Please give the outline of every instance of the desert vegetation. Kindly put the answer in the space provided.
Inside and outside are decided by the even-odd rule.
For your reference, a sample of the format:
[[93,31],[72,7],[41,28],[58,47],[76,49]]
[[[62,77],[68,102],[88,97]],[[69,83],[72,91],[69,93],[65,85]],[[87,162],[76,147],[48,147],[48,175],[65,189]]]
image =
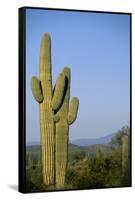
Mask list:
[[[125,126],[117,132],[109,144],[95,145],[91,148],[92,147],[80,147],[69,143],[68,160],[68,164],[66,174],[66,178],[64,187],[60,188],[65,190],[74,189],[90,189],[94,188],[115,187],[130,186],[131,182],[130,159],[130,126]],[[50,186],[43,184],[41,157],[41,146],[27,146],[26,161],[26,186],[27,192],[45,191],[56,190],[60,189],[55,186]]]

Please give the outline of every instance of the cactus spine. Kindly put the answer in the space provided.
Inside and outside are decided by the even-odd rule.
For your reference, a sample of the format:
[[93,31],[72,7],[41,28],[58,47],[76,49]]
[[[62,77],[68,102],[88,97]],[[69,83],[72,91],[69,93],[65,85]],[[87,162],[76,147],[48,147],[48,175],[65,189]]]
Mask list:
[[126,136],[125,134],[122,138],[122,172],[124,175],[127,169],[128,163],[128,154],[129,148],[128,150],[129,146],[128,148],[129,144],[128,146],[129,143],[127,134]]
[[52,185],[56,184],[56,188],[61,188],[64,186],[67,163],[68,147],[68,139],[69,125],[75,121],[77,114],[79,102],[78,98],[75,97],[71,100],[69,108],[70,88],[70,69],[67,67],[65,67],[62,73],[60,73],[56,81],[56,84],[54,90],[52,88],[51,62],[51,40],[49,34],[45,33],[42,39],[41,45],[40,56],[40,80],[36,77],[32,77],[31,82],[31,87],[33,95],[37,102],[39,103],[40,111],[41,147],[42,163],[43,183],[46,185]]
[[63,75],[64,74],[66,78],[66,82],[65,95],[61,106],[58,112],[57,113],[60,118],[57,124],[56,125],[56,152],[55,156],[56,170],[56,188],[58,188],[59,189],[64,187],[65,181],[66,170],[67,166],[68,150],[68,145],[69,125],[73,123],[75,120],[77,116],[78,106],[79,106],[79,102],[78,98],[74,97],[71,101],[70,103],[70,107],[69,109],[70,90],[70,69],[67,67],[65,67],[63,71]]
[[40,111],[40,118],[41,140],[42,163],[43,183],[46,185],[52,185],[54,184],[55,174],[54,170],[55,168],[55,162],[54,158],[55,148],[55,123],[58,119],[57,118],[54,114],[55,109],[57,110],[59,107],[63,98],[64,92],[65,82],[65,78],[63,74],[60,74],[56,82],[56,88],[54,94],[53,93],[52,85],[51,64],[51,42],[50,35],[46,32],[43,36],[41,43],[40,56],[40,81],[37,77],[32,77],[31,82],[31,87],[33,95],[38,103],[39,103]]

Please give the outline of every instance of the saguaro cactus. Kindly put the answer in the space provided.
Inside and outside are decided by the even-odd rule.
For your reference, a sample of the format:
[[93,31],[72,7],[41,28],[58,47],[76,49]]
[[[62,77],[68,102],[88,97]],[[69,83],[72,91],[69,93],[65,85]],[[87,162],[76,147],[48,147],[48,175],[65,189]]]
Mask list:
[[65,67],[63,71],[64,76],[65,74],[66,80],[65,93],[63,101],[61,106],[57,114],[60,118],[57,124],[56,125],[56,147],[55,160],[56,166],[55,164],[56,172],[56,188],[58,188],[59,189],[64,187],[66,170],[67,166],[68,148],[69,129],[69,125],[73,123],[75,120],[76,119],[78,110],[79,102],[78,98],[76,97],[73,98],[70,103],[70,107],[69,108],[70,90],[70,69],[67,67]]
[[128,156],[129,148],[128,150],[129,146],[129,142],[127,134],[126,136],[125,134],[122,138],[122,171],[124,175],[127,169],[128,163]]
[[69,108],[70,88],[70,69],[67,67],[65,67],[62,73],[58,76],[54,90],[52,88],[51,62],[51,40],[49,34],[45,33],[42,39],[40,54],[40,80],[36,77],[32,77],[31,82],[31,87],[33,95],[39,104],[40,110],[40,118],[41,140],[42,167],[43,175],[43,181],[45,185],[50,185],[56,183],[56,187],[60,188],[64,186],[66,170],[67,165],[68,145],[68,139],[69,125],[75,121],[77,114],[79,102],[78,98],[75,97],[71,100]]
[[40,81],[37,77],[32,77],[31,82],[31,87],[33,95],[38,103],[39,103],[40,111],[40,118],[41,140],[41,147],[42,161],[42,165],[43,181],[45,185],[49,185],[54,184],[55,176],[55,158],[54,160],[55,152],[55,122],[57,122],[59,118],[59,117],[54,114],[55,110],[59,111],[58,110],[60,105],[61,105],[64,93],[65,83],[65,78],[63,73],[60,74],[57,79],[54,94],[53,91],[52,87],[51,62],[51,42],[50,35],[46,32],[43,36],[41,43],[40,56]]

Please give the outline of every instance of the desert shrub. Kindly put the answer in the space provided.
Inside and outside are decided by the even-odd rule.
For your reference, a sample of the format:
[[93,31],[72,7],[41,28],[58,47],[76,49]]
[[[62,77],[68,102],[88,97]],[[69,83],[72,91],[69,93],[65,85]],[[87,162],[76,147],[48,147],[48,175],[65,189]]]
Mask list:
[[75,161],[78,160],[76,161],[83,159],[85,156],[85,152],[81,151],[83,152],[79,152],[73,153],[71,158],[73,158],[71,159]]
[[[124,126],[124,127],[120,129],[117,133],[112,139],[110,143],[111,144],[117,147],[121,146],[122,144],[122,138],[125,134],[126,135],[130,138],[130,127],[128,126]],[[129,142],[130,144],[130,139]]]
[[122,173],[122,169],[121,162],[122,164],[121,155],[121,147],[120,147],[116,149],[111,153],[106,156],[100,158],[92,157],[88,159],[84,160],[85,159],[80,160],[76,160],[72,166],[71,162],[67,171],[66,179],[66,183],[68,184],[72,184],[73,189],[74,188],[100,188],[104,187],[123,186],[130,185],[130,167],[127,168],[127,171],[124,176]]
[[87,162],[83,163],[83,167],[82,168],[80,163],[80,167],[76,166],[76,168],[69,169],[67,172],[66,181],[69,185],[69,183],[72,184],[73,188],[79,188],[77,189],[86,188],[91,188],[102,187],[104,184],[104,174],[100,172],[101,168],[101,167],[100,163],[99,163],[95,165],[95,160],[93,159],[90,160],[92,161],[90,165],[89,163],[90,161],[85,161]]
[[32,167],[28,167],[26,170],[26,186],[27,192],[32,191],[30,192],[43,191],[45,190],[45,187],[42,183],[42,179],[41,168],[36,166],[30,166]]

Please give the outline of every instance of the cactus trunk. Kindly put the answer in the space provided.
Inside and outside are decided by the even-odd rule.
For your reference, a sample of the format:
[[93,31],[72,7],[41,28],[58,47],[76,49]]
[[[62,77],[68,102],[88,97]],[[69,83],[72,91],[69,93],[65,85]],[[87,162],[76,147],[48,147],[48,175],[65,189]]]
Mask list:
[[42,162],[43,180],[44,184],[49,185],[54,184],[54,129],[53,114],[54,114],[51,106],[52,92],[52,86],[51,67],[51,43],[50,38],[47,34],[45,38],[44,36],[41,43],[40,60],[40,80],[42,84],[42,88],[43,96],[45,97],[43,102],[41,103],[40,104],[40,117],[41,137],[41,146],[42,158]]
[[69,128],[67,124],[65,123],[64,122],[62,126],[61,122],[60,124],[56,125],[57,126],[56,129],[58,133],[57,135],[56,133],[56,153],[55,157],[56,165],[56,188],[59,189],[63,188],[65,183],[65,178],[67,166],[68,152],[68,130]]
[[58,189],[63,187],[65,182],[65,176],[67,165],[68,147],[68,132],[69,128],[67,122],[68,111],[70,94],[70,70],[69,68],[65,68],[63,71],[64,74],[66,78],[66,84],[64,101],[63,102],[60,109],[57,114],[60,118],[59,122],[56,125],[56,151],[55,155],[56,173],[56,188],[58,188]]

